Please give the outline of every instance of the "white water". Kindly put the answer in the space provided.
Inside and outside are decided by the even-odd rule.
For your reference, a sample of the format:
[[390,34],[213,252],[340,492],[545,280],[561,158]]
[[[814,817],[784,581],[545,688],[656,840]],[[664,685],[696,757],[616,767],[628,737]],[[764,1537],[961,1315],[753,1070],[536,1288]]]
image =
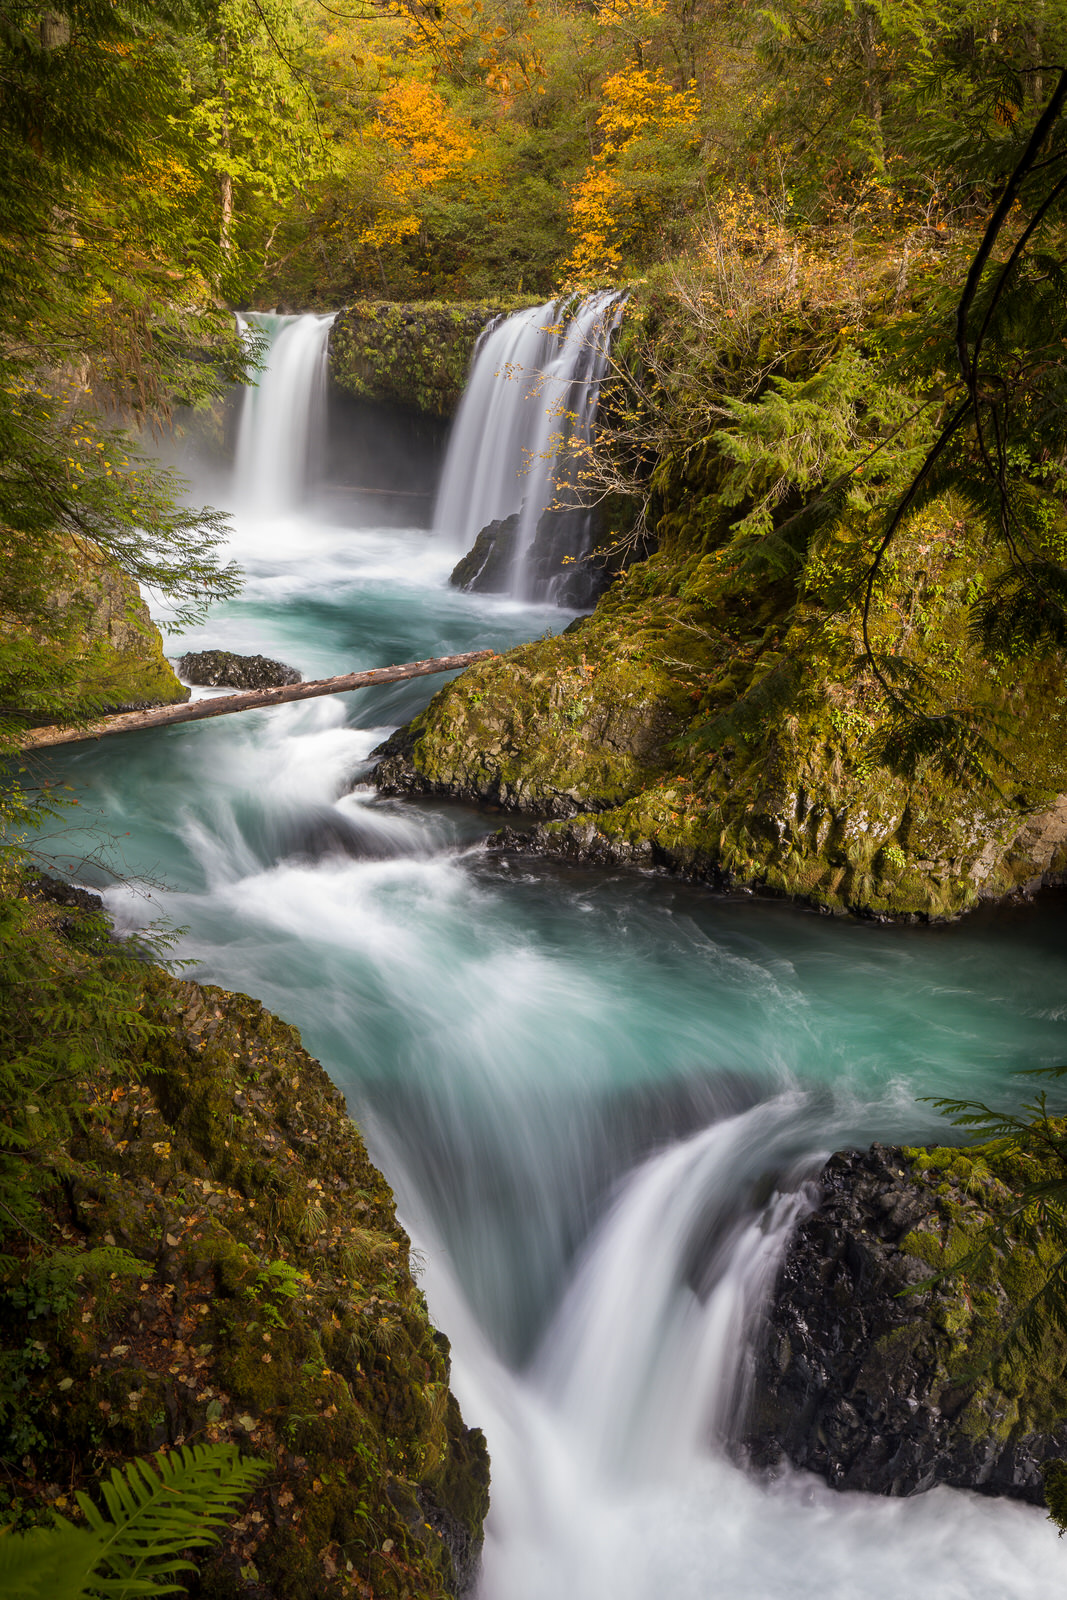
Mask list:
[[[1058,923],[1040,910],[1009,928],[895,929],[838,925],[778,905],[739,904],[646,878],[497,865],[471,841],[487,824],[461,810],[381,801],[359,781],[377,739],[416,710],[428,687],[419,682],[75,748],[56,758],[94,816],[121,838],[131,882],[107,892],[115,916],[132,927],[161,909],[187,930],[181,950],[201,976],[254,994],[300,1026],[360,1116],[424,1257],[430,1307],[453,1341],[454,1383],[469,1423],[487,1431],[494,1492],[479,1600],[903,1600],[1053,1600],[1067,1588],[1067,1556],[1039,1511],[944,1490],[900,1502],[836,1493],[800,1474],[762,1486],[723,1451],[745,1393],[753,1327],[794,1216],[809,1202],[805,1179],[832,1147],[872,1139],[935,1138],[942,1129],[919,1093],[1008,1095],[1013,1070],[1064,1058],[1065,1020],[1055,1001],[1067,973]],[[448,590],[449,554],[422,533],[331,527],[292,514],[269,519],[246,512],[237,519],[233,551],[251,574],[246,592],[187,642],[279,655],[310,675],[529,637],[568,617]]]
[[236,452],[233,499],[239,508],[276,515],[297,508],[306,496],[310,452],[324,414],[328,338],[335,314],[284,316],[250,314],[247,320],[260,327],[270,340],[268,363],[244,395]]
[[[528,559],[543,513],[550,507],[574,510],[582,505],[581,489],[582,473],[588,469],[586,454],[594,433],[601,381],[607,369],[610,341],[622,313],[622,298],[613,291],[599,291],[586,298],[565,325],[559,348],[544,370],[539,392],[536,430],[527,448],[528,464],[511,592],[521,598],[533,598]],[[588,517],[582,517],[567,553],[578,559],[588,550]]]
[[557,348],[556,307],[552,302],[499,319],[489,326],[478,341],[464,393],[452,429],[433,517],[433,529],[457,554],[467,550],[485,525],[517,513],[523,500],[530,445],[540,426],[540,375]]
[[[576,507],[578,480],[595,423],[600,383],[607,368],[609,344],[622,310],[622,298],[614,292],[600,291],[588,297],[568,317],[561,303],[551,303],[505,317],[490,326],[478,342],[464,394],[451,434],[433,519],[434,531],[456,551],[466,551],[489,522],[521,514],[511,592],[520,599],[537,598],[527,570],[527,557],[543,513],[551,506]],[[571,555],[583,555],[585,546],[580,528]]]

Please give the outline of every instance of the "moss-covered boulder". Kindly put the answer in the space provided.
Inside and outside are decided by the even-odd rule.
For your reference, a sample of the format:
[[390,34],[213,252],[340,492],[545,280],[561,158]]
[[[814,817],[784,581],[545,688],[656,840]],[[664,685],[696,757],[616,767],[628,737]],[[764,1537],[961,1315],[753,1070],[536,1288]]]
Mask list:
[[0,616],[0,661],[8,710],[49,721],[58,709],[90,715],[180,703],[189,698],[189,691],[178,679],[164,653],[161,637],[135,584],[95,547],[60,540],[43,560],[40,576],[41,597],[32,622]]
[[753,1401],[744,1444],[754,1464],[771,1469],[783,1460],[820,1474],[836,1487],[903,1496],[943,1484],[1042,1502],[1044,1464],[1067,1453],[1067,1332],[1048,1323],[1029,1345],[1005,1353],[1004,1340],[1051,1265],[1052,1254],[1011,1239],[964,1275],[931,1282],[933,1274],[957,1265],[997,1221],[1018,1185],[1017,1158],[983,1149],[903,1150],[874,1146],[867,1152],[835,1155],[820,1176],[821,1204],[797,1231],[783,1265],[758,1350]]
[[382,301],[360,301],[340,312],[332,327],[329,344],[329,371],[332,382],[345,393],[442,418],[451,417],[459,404],[477,339],[492,319],[531,301],[503,303],[435,302],[404,304]]
[[[448,1344],[431,1326],[387,1184],[372,1164],[340,1095],[291,1029],[250,999],[147,970],[140,1001],[157,1031],[125,1075],[82,1065],[81,1110],[70,1136],[48,1156],[54,1176],[44,1233],[21,1239],[0,1283],[0,1392],[3,1519],[26,1527],[52,1507],[71,1516],[73,1492],[130,1457],[195,1441],[226,1440],[271,1463],[272,1472],[201,1570],[194,1595],[285,1600],[427,1600],[460,1594],[473,1580],[488,1497],[488,1462],[482,1436],[465,1428],[449,1386]],[[54,938],[80,913],[64,904]]]
[[485,662],[481,671],[464,674],[406,729],[382,746],[376,780],[385,792],[450,794],[544,817],[572,817],[583,812],[606,812],[658,780],[673,765],[668,741],[682,728],[682,702],[668,676],[622,654],[589,656],[585,630],[572,629],[558,639],[541,640]]
[[948,496],[913,518],[896,543],[871,615],[874,644],[922,667],[948,704],[982,704],[1004,731],[998,737],[1010,762],[994,786],[922,759],[907,777],[874,752],[885,705],[863,663],[854,597],[857,554],[848,532],[824,534],[811,545],[803,570],[774,578],[745,565],[731,545],[715,497],[679,499],[679,488],[664,490],[659,552],[620,576],[592,614],[553,638],[478,665],[445,687],[388,753],[378,777],[385,788],[457,794],[555,820],[525,844],[581,860],[656,865],[717,884],[785,894],[825,908],[885,917],[952,917],[981,901],[1062,880],[1067,868],[1067,700],[1060,654],[1035,663],[985,652],[967,629],[967,603],[992,582],[1001,565],[993,543],[970,508]]

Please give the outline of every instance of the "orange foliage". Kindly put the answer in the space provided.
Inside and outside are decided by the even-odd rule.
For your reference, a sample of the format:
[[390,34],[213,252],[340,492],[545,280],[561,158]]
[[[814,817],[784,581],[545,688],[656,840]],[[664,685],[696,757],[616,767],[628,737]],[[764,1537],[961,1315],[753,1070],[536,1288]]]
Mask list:
[[469,124],[453,118],[445,99],[427,84],[412,79],[393,83],[381,98],[377,119],[377,133],[389,153],[390,162],[383,177],[383,187],[391,207],[362,234],[363,242],[377,246],[396,242],[418,231],[419,221],[416,204],[419,194],[449,179],[470,162],[476,152]]
[[695,128],[701,105],[693,84],[677,91],[660,72],[628,67],[606,78],[597,123],[603,143],[583,178],[571,188],[571,232],[576,242],[565,267],[570,279],[576,282],[610,274],[622,261],[622,249],[660,204],[648,187],[631,183],[627,160],[641,139]]

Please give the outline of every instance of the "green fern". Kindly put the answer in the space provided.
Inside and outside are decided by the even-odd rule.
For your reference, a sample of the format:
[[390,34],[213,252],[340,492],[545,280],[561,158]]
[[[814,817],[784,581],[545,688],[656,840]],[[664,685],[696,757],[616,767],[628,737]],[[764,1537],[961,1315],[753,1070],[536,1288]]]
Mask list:
[[184,1584],[172,1580],[180,1573],[196,1571],[186,1552],[210,1546],[242,1500],[270,1470],[267,1463],[243,1457],[229,1444],[190,1446],[150,1460],[136,1459],[122,1471],[116,1467],[100,1486],[104,1510],[82,1491],[76,1498],[89,1526],[81,1529],[60,1518],[54,1528],[0,1536],[0,1592],[12,1600],[77,1600],[82,1596],[113,1600],[131,1600],[134,1596],[182,1592]]

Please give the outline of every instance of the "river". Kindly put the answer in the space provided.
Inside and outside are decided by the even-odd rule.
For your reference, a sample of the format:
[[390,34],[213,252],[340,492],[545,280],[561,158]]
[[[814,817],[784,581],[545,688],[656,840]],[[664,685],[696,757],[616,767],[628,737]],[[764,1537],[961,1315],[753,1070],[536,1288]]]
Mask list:
[[[454,1381],[467,1421],[487,1431],[494,1486],[480,1600],[853,1600],[1048,1600],[1067,1591],[1067,1556],[1039,1510],[944,1489],[899,1502],[834,1492],[803,1474],[762,1485],[731,1462],[724,1446],[742,1400],[754,1319],[818,1164],[840,1144],[944,1138],[944,1126],[921,1095],[1021,1096],[1013,1072],[1067,1059],[1062,899],[940,928],[875,927],[636,874],[570,871],[485,850],[486,818],[461,807],[379,799],[366,782],[371,750],[433,692],[427,680],[67,748],[51,761],[80,797],[48,843],[80,880],[98,885],[122,927],[170,918],[191,975],[253,994],[295,1025],[345,1093],[398,1197],[434,1316],[453,1339]],[[423,530],[373,527],[370,517],[239,511],[232,545],[249,578],[244,592],[180,644],[276,655],[313,677],[426,656],[509,644],[566,626],[569,612],[453,592],[445,580],[456,553]]]

